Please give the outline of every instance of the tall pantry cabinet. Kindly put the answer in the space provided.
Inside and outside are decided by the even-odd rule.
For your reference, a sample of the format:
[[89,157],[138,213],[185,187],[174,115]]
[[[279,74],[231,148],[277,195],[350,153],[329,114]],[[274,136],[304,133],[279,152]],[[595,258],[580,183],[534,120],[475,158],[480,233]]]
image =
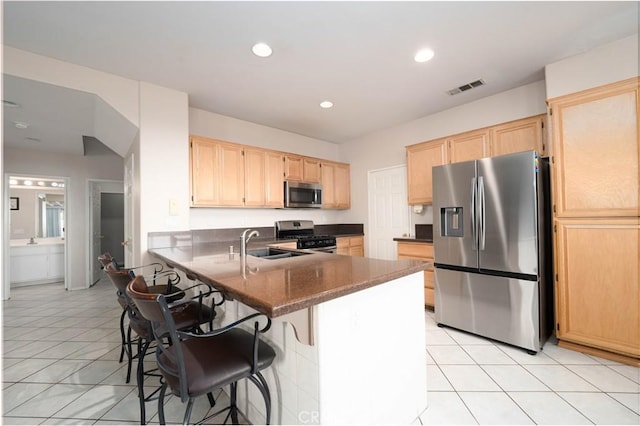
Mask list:
[[639,277],[640,215],[639,200],[640,183],[639,115],[639,78],[634,78],[549,100],[552,129],[552,168],[556,287],[556,335],[561,346],[635,365],[640,365],[640,304]]

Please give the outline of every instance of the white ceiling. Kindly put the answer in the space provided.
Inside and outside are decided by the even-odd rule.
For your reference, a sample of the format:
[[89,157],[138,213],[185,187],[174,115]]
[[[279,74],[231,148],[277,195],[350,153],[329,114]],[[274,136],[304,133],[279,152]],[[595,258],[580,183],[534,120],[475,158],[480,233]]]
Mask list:
[[[5,45],[138,80],[142,80],[188,93],[190,106],[340,144],[374,131],[408,121],[545,78],[543,66],[638,32],[638,2],[252,2],[4,2],[3,7],[3,36]],[[250,46],[259,41],[271,44],[274,54],[263,60],[252,55]],[[445,91],[480,78],[487,85],[450,97]],[[435,50],[435,59],[421,65],[413,61],[413,54],[424,46]],[[67,108],[75,99],[62,97],[56,108],[67,109],[79,118],[85,115],[80,104]],[[335,107],[325,111],[318,106],[322,100],[331,100]],[[57,127],[75,125],[52,119],[50,133]]]

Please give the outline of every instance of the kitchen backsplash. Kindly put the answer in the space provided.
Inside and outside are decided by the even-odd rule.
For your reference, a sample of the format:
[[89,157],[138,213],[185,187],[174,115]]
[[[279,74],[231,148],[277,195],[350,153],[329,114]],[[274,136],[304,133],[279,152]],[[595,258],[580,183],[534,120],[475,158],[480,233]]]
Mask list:
[[418,239],[423,239],[432,240],[433,238],[433,225],[431,224],[416,224],[415,227],[415,238]]

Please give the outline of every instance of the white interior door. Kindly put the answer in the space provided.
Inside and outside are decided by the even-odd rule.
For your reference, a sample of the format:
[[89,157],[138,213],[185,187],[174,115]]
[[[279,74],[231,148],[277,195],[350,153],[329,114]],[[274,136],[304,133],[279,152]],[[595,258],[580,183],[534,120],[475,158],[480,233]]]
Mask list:
[[407,199],[406,165],[392,167],[368,172],[368,197],[369,201],[368,214],[368,231],[367,236],[369,257],[392,260],[397,259],[397,243],[392,239],[409,233],[409,223],[410,211]]
[[134,253],[134,240],[133,236],[134,232],[134,210],[133,195],[134,173],[134,154],[132,154],[125,160],[124,181],[124,207],[125,211],[124,224],[124,240],[122,243],[124,247],[124,256],[125,266],[129,267],[133,265]]

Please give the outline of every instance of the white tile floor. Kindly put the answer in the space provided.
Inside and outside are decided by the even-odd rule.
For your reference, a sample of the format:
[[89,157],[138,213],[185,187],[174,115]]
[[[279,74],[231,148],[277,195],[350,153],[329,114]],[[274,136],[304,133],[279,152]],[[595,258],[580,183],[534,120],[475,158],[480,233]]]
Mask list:
[[[137,424],[139,413],[134,377],[132,384],[125,384],[126,365],[118,363],[120,339],[118,325],[120,310],[111,284],[104,279],[87,291],[65,292],[59,284],[13,289],[11,300],[3,302],[3,411],[2,424]],[[640,424],[640,369],[562,349],[549,341],[542,352],[532,357],[522,350],[450,329],[436,327],[432,311],[425,314],[428,367],[427,371],[429,407],[421,419],[427,424]],[[181,422],[184,406],[173,397],[166,403],[167,422]],[[201,418],[210,409],[205,398],[200,398],[192,418]],[[156,402],[147,404],[148,418],[157,423]]]

